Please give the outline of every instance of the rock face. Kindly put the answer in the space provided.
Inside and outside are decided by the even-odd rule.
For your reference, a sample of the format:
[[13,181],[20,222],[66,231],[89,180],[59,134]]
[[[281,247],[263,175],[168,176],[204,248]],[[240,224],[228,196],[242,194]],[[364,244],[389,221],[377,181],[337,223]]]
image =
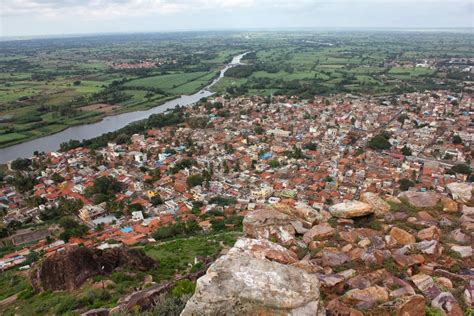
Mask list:
[[340,218],[352,218],[359,217],[367,215],[374,213],[372,206],[366,203],[358,201],[351,201],[347,202],[341,203],[331,206],[329,210],[332,216]]
[[143,251],[135,249],[117,248],[102,250],[83,247],[75,247],[47,258],[40,264],[39,268],[32,273],[32,284],[36,290],[74,290],[81,286],[85,281],[91,277],[102,274],[108,274],[112,272],[117,268],[124,267],[130,268],[134,270],[145,271],[152,268],[157,264],[154,260],[145,255]]
[[320,301],[319,288],[319,282],[317,276],[306,272],[300,269],[263,258],[250,249],[255,248],[255,242],[248,239],[240,239],[236,244],[227,254],[219,258],[211,265],[206,274],[197,281],[196,292],[187,303],[181,315],[185,316],[200,315],[324,315],[324,309]]
[[404,199],[406,199],[409,203],[418,208],[430,208],[435,207],[440,199],[440,198],[436,193],[432,192],[423,192],[405,191],[407,192],[403,192],[397,197]]
[[471,185],[466,183],[451,183],[447,185],[447,188],[454,200],[463,203],[467,203],[472,197],[472,189],[473,189]]
[[292,220],[289,215],[280,212],[270,207],[269,207],[252,212],[245,217],[243,221],[243,229],[245,234],[250,237],[258,239],[264,238],[265,239],[276,239],[279,243],[288,244],[294,240],[295,230],[292,224],[291,225]]
[[372,206],[376,216],[383,216],[390,211],[390,206],[386,201],[379,197],[379,195],[371,192],[364,192],[361,196],[361,201],[366,203]]

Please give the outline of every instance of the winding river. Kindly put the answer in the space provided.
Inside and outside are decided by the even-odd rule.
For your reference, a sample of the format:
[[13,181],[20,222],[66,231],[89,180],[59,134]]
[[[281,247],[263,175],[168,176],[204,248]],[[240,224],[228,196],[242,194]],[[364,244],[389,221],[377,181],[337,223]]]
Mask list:
[[103,134],[117,130],[135,121],[145,119],[151,115],[165,112],[166,110],[174,108],[179,105],[184,106],[189,105],[198,101],[202,98],[210,96],[213,94],[209,89],[224,77],[226,71],[230,68],[240,64],[242,58],[247,52],[233,57],[232,61],[224,68],[220,71],[220,75],[211,83],[193,95],[184,95],[148,110],[131,112],[106,117],[102,120],[96,123],[74,126],[66,129],[61,132],[4,148],[0,148],[0,164],[2,164],[19,157],[24,158],[28,158],[32,156],[35,151],[44,152],[49,152],[58,150],[61,143],[74,139],[79,140],[94,138]]

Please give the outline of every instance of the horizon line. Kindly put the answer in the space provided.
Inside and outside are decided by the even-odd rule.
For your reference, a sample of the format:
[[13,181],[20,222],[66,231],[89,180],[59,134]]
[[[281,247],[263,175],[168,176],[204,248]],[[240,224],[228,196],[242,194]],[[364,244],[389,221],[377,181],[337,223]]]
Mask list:
[[124,31],[118,32],[98,32],[45,34],[29,35],[11,35],[5,36],[0,34],[0,42],[42,39],[62,38],[83,37],[117,35],[144,34],[188,33],[209,32],[248,32],[295,31],[317,31],[329,30],[332,31],[340,30],[367,31],[393,31],[410,32],[429,31],[436,32],[465,31],[469,32],[474,30],[474,27],[470,26],[460,27],[438,27],[432,26],[434,27],[286,27],[282,28],[276,27],[246,28],[231,28],[209,29],[205,28],[201,29],[146,30],[140,31],[132,31],[128,32]]

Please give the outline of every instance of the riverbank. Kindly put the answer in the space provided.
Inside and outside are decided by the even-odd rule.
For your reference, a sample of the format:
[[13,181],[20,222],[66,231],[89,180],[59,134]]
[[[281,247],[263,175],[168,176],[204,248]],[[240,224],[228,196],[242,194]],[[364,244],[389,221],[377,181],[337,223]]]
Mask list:
[[104,117],[95,123],[83,124],[66,128],[63,131],[10,146],[4,148],[0,148],[0,164],[13,160],[19,157],[24,158],[28,158],[32,156],[35,151],[42,152],[49,152],[58,150],[61,143],[67,142],[71,140],[79,140],[90,139],[106,133],[118,130],[133,122],[141,120],[146,118],[153,114],[157,114],[162,113],[177,106],[184,106],[198,102],[201,98],[210,96],[215,93],[208,90],[217,83],[220,79],[224,77],[225,72],[230,68],[240,64],[240,60],[247,53],[243,53],[233,57],[232,61],[225,66],[220,72],[218,77],[213,79],[212,82],[194,94],[188,95],[184,95],[177,97],[144,111],[133,111]]

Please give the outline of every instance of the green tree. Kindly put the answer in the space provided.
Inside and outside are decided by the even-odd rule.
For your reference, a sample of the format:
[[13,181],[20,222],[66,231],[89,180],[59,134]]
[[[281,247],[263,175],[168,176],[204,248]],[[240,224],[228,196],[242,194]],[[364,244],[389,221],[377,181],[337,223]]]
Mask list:
[[375,136],[370,140],[369,139],[368,145],[370,148],[380,150],[386,150],[391,148],[391,145],[388,139],[382,135],[380,134]]
[[60,238],[65,241],[67,242],[70,238],[74,236],[77,237],[81,237],[85,235],[89,229],[86,225],[82,224],[79,223],[72,218],[70,217],[64,217],[59,220],[59,225],[63,228],[64,232],[60,234]]
[[404,178],[399,181],[400,189],[402,191],[407,191],[409,188],[414,186],[414,184],[411,180]]
[[458,173],[463,174],[469,175],[472,173],[472,169],[466,164],[457,164],[455,165],[449,169],[447,173],[454,174]]
[[452,143],[455,144],[462,144],[463,142],[462,138],[458,135],[454,135],[452,138]]
[[406,145],[405,144],[401,151],[403,155],[407,156],[411,156],[412,154],[412,150]]
[[32,163],[30,159],[17,158],[11,162],[11,168],[14,170],[27,170]]
[[187,179],[187,183],[188,187],[192,188],[198,185],[202,185],[203,181],[204,181],[204,177],[196,174],[197,175],[190,175]]
[[270,160],[268,163],[268,165],[272,168],[277,168],[281,165],[280,164],[278,160]]

